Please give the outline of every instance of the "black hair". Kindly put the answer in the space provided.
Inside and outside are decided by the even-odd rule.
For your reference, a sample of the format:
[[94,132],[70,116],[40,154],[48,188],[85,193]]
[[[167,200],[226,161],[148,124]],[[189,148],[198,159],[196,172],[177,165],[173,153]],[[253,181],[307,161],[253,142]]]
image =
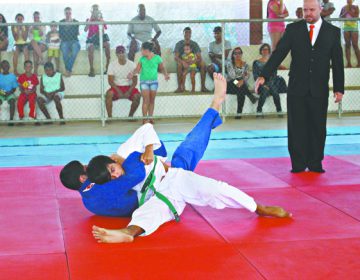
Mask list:
[[87,167],[87,174],[90,181],[95,183],[98,184],[103,184],[111,180],[111,175],[107,168],[107,164],[116,163],[110,157],[102,155],[98,155],[100,156],[93,157],[90,161]]
[[31,60],[28,60],[24,61],[24,67],[26,64],[30,64],[33,65],[33,62]]
[[40,12],[39,11],[35,11],[33,14],[33,16],[38,15],[40,15]]
[[44,69],[53,69],[54,71],[54,67],[53,63],[49,62],[46,62],[44,65]]
[[0,13],[0,15],[2,18],[2,23],[6,23],[6,19],[3,14]]
[[259,50],[260,56],[262,53],[263,49],[267,47],[269,49],[269,53],[271,53],[271,46],[267,43],[265,43],[261,45]]
[[63,167],[60,173],[60,179],[63,185],[67,188],[73,190],[79,190],[81,186],[80,177],[82,175],[86,175],[86,173],[84,169],[84,166],[78,161],[71,161]]
[[243,53],[243,51],[241,47],[235,47],[232,52],[231,56],[231,60],[233,65],[235,64],[234,53],[236,49],[237,51],[237,49],[241,51],[242,55]]
[[8,63],[10,65],[9,61],[7,60],[2,60],[0,64],[2,65],[4,63]]
[[24,17],[24,15],[20,13],[19,13],[15,16],[15,21],[20,15],[23,19]]
[[154,46],[155,45],[151,42],[144,42],[141,47],[142,49],[151,51],[152,52],[153,52]]
[[220,26],[216,26],[213,30],[214,33],[221,32],[222,32],[222,27]]
[[183,33],[187,31],[192,31],[190,27],[185,27],[183,31]]
[[73,10],[69,7],[67,7],[63,10],[66,11],[68,11],[71,10],[69,11]]

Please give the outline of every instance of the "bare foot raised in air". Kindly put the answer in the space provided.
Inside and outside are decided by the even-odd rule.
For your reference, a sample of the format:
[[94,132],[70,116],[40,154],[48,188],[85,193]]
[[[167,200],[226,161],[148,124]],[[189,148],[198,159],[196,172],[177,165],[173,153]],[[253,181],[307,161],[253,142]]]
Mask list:
[[288,212],[284,209],[282,207],[274,206],[269,206],[257,205],[256,213],[261,216],[268,216],[282,218],[287,218],[292,217],[292,214]]
[[226,97],[227,83],[226,79],[220,74],[218,73],[214,73],[213,78],[214,76],[214,87],[215,85],[214,92],[214,96],[213,100],[212,105],[211,107],[219,111],[220,109],[221,104],[223,103]]
[[97,241],[99,243],[126,243],[133,242],[134,238],[134,237],[128,234],[125,229],[111,230],[98,227],[94,225],[92,229],[92,233],[94,237]]

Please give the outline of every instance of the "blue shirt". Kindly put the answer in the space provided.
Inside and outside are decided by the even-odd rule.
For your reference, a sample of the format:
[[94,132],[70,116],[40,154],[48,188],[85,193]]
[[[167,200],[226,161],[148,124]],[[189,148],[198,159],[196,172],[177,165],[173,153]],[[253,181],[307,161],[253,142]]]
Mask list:
[[2,90],[8,92],[18,87],[18,84],[16,76],[12,73],[5,75],[1,73],[0,74],[0,90]]

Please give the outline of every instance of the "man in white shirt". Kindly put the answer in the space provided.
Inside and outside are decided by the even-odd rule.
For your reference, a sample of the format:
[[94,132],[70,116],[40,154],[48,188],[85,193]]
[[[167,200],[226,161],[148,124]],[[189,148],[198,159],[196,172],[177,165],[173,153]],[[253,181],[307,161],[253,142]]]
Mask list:
[[329,19],[335,10],[334,4],[328,0],[323,0],[322,7],[321,15],[325,20]]
[[139,105],[141,96],[140,93],[136,87],[138,79],[136,75],[130,81],[127,77],[129,72],[133,72],[136,67],[135,63],[131,61],[126,58],[126,51],[125,47],[120,45],[116,49],[117,60],[110,63],[108,70],[108,81],[111,88],[107,91],[106,96],[106,107],[109,118],[112,118],[112,102],[119,99],[123,99],[127,98],[132,102],[129,114],[129,118],[133,116]]

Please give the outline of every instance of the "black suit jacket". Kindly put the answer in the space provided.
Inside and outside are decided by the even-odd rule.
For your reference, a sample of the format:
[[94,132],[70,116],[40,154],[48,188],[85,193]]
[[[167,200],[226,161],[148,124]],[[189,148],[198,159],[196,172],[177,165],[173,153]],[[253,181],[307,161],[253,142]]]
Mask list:
[[341,34],[340,29],[323,20],[316,42],[312,47],[305,19],[288,25],[284,34],[263,70],[261,76],[267,79],[278,67],[290,51],[292,57],[289,75],[289,81],[288,94],[293,95],[304,96],[310,93],[313,97],[328,97],[329,93],[329,80],[330,68],[332,68],[333,74],[333,82],[334,92],[339,92],[344,93],[344,69],[343,54],[341,44]]

